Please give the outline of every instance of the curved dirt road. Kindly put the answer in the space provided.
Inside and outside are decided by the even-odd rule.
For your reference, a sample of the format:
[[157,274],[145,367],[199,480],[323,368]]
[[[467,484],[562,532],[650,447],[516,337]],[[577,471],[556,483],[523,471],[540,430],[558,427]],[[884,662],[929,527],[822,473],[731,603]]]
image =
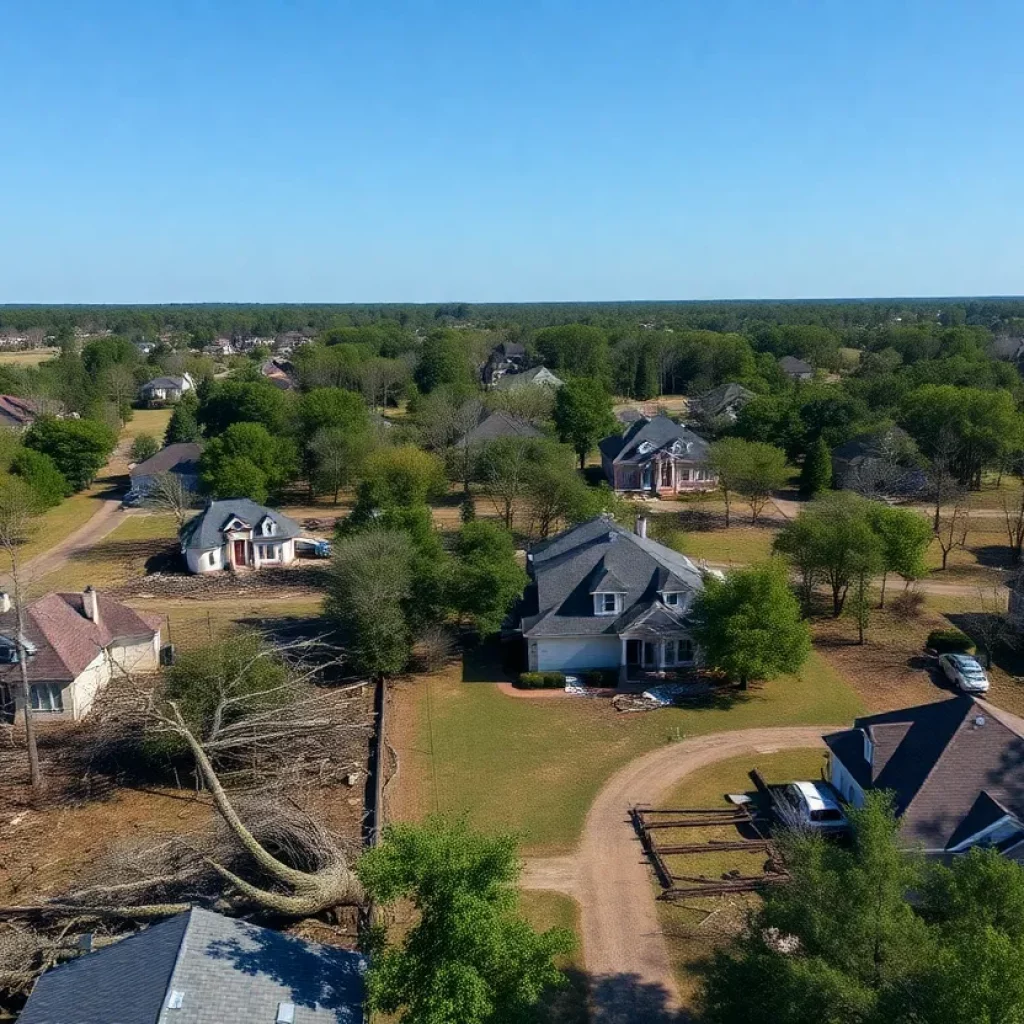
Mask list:
[[815,726],[753,729],[705,735],[657,749],[624,766],[601,790],[588,813],[581,842],[574,856],[527,859],[521,881],[523,889],[558,891],[574,897],[580,904],[584,964],[590,979],[594,1020],[604,1024],[623,1024],[643,1021],[655,1024],[677,1019],[679,998],[656,909],[652,876],[628,815],[634,804],[656,804],[666,790],[699,767],[734,756],[821,745],[823,734],[846,726]]

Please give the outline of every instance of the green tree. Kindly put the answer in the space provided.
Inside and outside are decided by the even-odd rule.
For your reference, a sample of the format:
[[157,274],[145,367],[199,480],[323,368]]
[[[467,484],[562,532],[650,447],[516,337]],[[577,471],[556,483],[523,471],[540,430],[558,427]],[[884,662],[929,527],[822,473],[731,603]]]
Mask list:
[[180,443],[197,442],[201,440],[202,434],[197,419],[198,400],[193,392],[187,392],[175,406],[169,421],[164,440],[165,445]]
[[778,490],[786,483],[788,476],[785,453],[775,446],[761,442],[741,442],[745,447],[738,477],[735,482],[735,489],[746,499],[751,511],[751,521],[754,525],[774,492]]
[[598,378],[603,381],[608,378],[608,335],[599,327],[581,324],[566,324],[544,328],[535,334],[535,345],[545,364],[561,375]]
[[407,508],[421,506],[445,493],[447,484],[443,463],[436,457],[411,445],[381,448],[375,451],[367,458],[363,471],[363,479],[358,488],[356,505],[350,518],[358,525],[379,510],[389,508]]
[[208,442],[200,459],[200,478],[206,492],[218,498],[247,497],[260,502],[266,501],[268,496],[277,492],[295,474],[296,462],[294,447],[289,437],[273,437],[265,427],[257,423],[233,423],[219,436]]
[[491,838],[470,831],[464,822],[450,824],[435,818],[420,825],[389,825],[381,845],[367,852],[359,862],[358,875],[370,896],[384,906],[408,900],[416,910],[416,922],[398,943],[383,945],[371,960],[367,977],[368,1005],[376,1012],[398,1015],[408,1024],[525,1024],[545,991],[565,982],[553,959],[572,950],[574,938],[559,928],[537,934],[517,913],[518,857],[514,841],[508,837]]
[[790,590],[784,565],[777,561],[730,572],[724,581],[709,575],[693,606],[693,636],[706,664],[724,672],[745,690],[749,680],[766,680],[799,670],[810,650],[810,634],[808,626],[801,619],[799,605]]
[[881,543],[871,524],[871,502],[851,492],[840,491],[830,493],[809,503],[794,520],[788,522],[776,539],[775,549],[788,556],[801,572],[805,607],[809,607],[814,585],[820,580],[828,584],[831,591],[834,617],[838,618],[842,613],[850,585],[862,574],[871,574],[881,570]]
[[870,506],[870,519],[872,528],[880,540],[882,581],[879,607],[884,607],[887,575],[894,572],[908,582],[921,578],[926,574],[925,555],[933,537],[929,522],[914,511],[893,507],[880,503],[875,503]]
[[832,470],[831,451],[825,438],[821,436],[810,448],[802,466],[800,477],[800,492],[803,496],[812,498],[831,489],[832,483]]
[[336,539],[328,582],[327,615],[337,623],[344,639],[348,655],[354,668],[375,677],[395,675],[406,667],[411,653],[411,634],[403,605],[412,595],[414,550],[410,536],[401,530],[375,528]]
[[527,582],[526,571],[517,563],[515,547],[511,534],[494,523],[476,521],[465,524],[460,530],[455,545],[456,564],[453,571],[456,606],[459,613],[470,621],[477,632],[484,635],[496,632],[501,626],[512,605],[525,589]]
[[419,361],[414,372],[414,381],[422,393],[429,393],[440,387],[447,387],[451,394],[461,400],[468,398],[476,389],[475,376],[465,333],[445,330],[434,332],[424,341]]
[[291,408],[291,396],[261,376],[251,380],[235,379],[204,382],[199,389],[199,403],[196,416],[198,422],[209,437],[219,437],[232,425],[238,423],[256,423],[262,425],[272,436],[281,437],[288,433]]
[[569,381],[558,389],[555,401],[554,420],[559,439],[573,448],[577,455],[581,470],[585,465],[587,456],[599,441],[615,432],[618,425],[613,413],[611,397],[600,380],[590,377],[580,377]]
[[49,456],[75,492],[89,485],[106,462],[114,448],[117,440],[115,432],[103,424],[87,419],[74,419],[60,420],[46,416],[38,418],[25,436],[25,446]]
[[132,461],[136,463],[140,463],[145,461],[157,453],[160,449],[159,442],[151,434],[145,433],[140,433],[134,440],[131,448],[130,455]]
[[38,500],[39,507],[43,509],[55,506],[71,493],[67,480],[48,455],[28,448],[21,448],[13,456],[10,467],[11,473],[21,478],[32,490]]

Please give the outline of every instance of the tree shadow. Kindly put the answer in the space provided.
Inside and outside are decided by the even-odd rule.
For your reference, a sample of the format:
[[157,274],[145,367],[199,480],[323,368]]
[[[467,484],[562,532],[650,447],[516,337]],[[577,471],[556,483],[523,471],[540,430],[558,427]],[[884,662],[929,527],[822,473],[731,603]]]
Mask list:
[[[211,998],[227,1007],[242,999],[252,1005],[254,997],[274,1011],[278,1002],[291,1002],[298,1008],[326,1010],[332,1012],[337,1024],[356,1024],[363,1020],[364,983],[363,976],[365,961],[361,955],[346,950],[309,943],[279,932],[255,927],[239,922],[231,922],[232,936],[211,938],[200,952],[204,959],[222,961],[228,970],[218,966],[209,972],[216,984],[209,993]],[[203,971],[201,962],[196,971]]]
[[477,683],[514,682],[523,668],[522,641],[504,640],[497,636],[491,636],[476,643],[468,642],[464,648],[462,655],[462,682]]
[[663,985],[643,981],[637,974],[622,973],[590,977],[590,1024],[684,1024],[692,1019],[689,1013],[672,1006],[670,994]]
[[975,556],[978,565],[986,567],[1007,569],[1011,569],[1014,565],[1012,549],[1007,545],[983,545],[978,547],[968,546],[968,550]]

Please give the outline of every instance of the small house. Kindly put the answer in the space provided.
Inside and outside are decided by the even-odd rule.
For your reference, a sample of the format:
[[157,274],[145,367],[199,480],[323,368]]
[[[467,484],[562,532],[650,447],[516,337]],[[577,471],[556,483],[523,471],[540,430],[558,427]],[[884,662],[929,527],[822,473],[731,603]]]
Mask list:
[[90,588],[81,593],[51,593],[32,602],[23,608],[24,631],[19,640],[17,615],[8,595],[0,592],[0,721],[11,723],[21,712],[21,660],[23,655],[28,678],[30,705],[35,717],[50,720],[79,720],[89,713],[98,694],[119,674],[153,672],[159,667],[162,618],[138,612]]
[[605,438],[599,445],[604,473],[614,490],[619,494],[640,492],[656,495],[671,495],[679,493],[715,489],[718,480],[708,465],[709,445],[703,438],[663,414],[650,419],[642,418],[631,425],[623,434]]
[[195,385],[191,375],[185,372],[182,376],[162,376],[152,379],[142,386],[141,395],[144,401],[153,404],[174,403],[180,400],[185,393],[194,389]]
[[918,493],[927,486],[927,477],[921,466],[920,453],[912,438],[899,427],[891,427],[885,430],[862,434],[833,449],[831,453],[834,486],[838,489],[849,489],[865,495],[896,496]]
[[281,513],[245,498],[233,498],[221,500],[211,500],[202,511],[185,525],[180,532],[181,549],[190,572],[199,574],[227,569],[235,570],[287,565],[295,560],[295,540],[302,532],[298,524]]
[[513,342],[503,342],[494,348],[490,354],[481,374],[484,385],[490,387],[495,386],[499,380],[507,374],[513,374],[521,372],[527,368],[527,355],[525,347],[521,344]]
[[169,474],[178,477],[184,488],[191,491],[199,490],[199,462],[202,452],[202,447],[199,443],[181,442],[166,446],[150,458],[133,466],[130,472],[131,492],[141,499],[148,497],[155,488],[159,477]]
[[18,1020],[23,1024],[347,1024],[363,1024],[365,959],[358,953],[316,943],[195,907],[52,968],[39,978]]
[[991,847],[1017,859],[1024,858],[1024,740],[1020,720],[970,696],[957,696],[947,700],[856,719],[852,728],[824,736],[829,752],[829,778],[838,793],[853,806],[862,806],[866,793],[875,789],[892,793],[902,842],[929,855],[960,854],[976,846]]
[[490,411],[484,410],[477,424],[455,443],[455,447],[460,448],[481,445],[506,437],[515,437],[538,438],[543,436],[542,432],[528,422],[503,410]]
[[281,390],[294,390],[297,386],[293,374],[293,366],[291,362],[280,356],[276,356],[264,361],[260,368],[261,375],[275,386]]
[[30,428],[41,411],[39,405],[35,400],[18,396],[8,395],[0,395],[0,428],[6,428],[18,431],[22,431]]
[[694,599],[703,587],[703,576],[697,566],[684,556],[646,537],[646,518],[639,516],[634,532],[601,515],[529,548],[526,565],[530,580],[520,608],[520,628],[526,644],[528,668],[532,671],[580,672],[598,669],[615,671],[623,684],[689,668],[696,661],[688,618]]
[[808,381],[812,379],[814,374],[814,369],[811,364],[803,360],[793,356],[787,355],[778,360],[779,367],[786,376],[795,381]]
[[512,391],[531,386],[541,386],[556,390],[565,383],[546,367],[540,366],[519,372],[510,372],[502,375],[492,384],[496,390]]
[[734,383],[727,383],[714,388],[689,402],[689,412],[705,421],[717,420],[735,423],[739,411],[755,397],[754,393],[741,385]]

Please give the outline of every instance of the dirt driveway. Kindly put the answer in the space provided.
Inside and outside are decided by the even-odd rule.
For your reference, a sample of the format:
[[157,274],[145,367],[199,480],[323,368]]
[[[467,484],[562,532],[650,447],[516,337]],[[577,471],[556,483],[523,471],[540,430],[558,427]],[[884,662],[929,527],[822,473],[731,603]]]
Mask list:
[[627,813],[633,804],[656,804],[663,793],[685,776],[710,763],[741,755],[821,745],[823,734],[846,726],[815,726],[741,730],[697,737],[654,750],[621,769],[602,789],[588,812],[582,839],[575,856],[527,859],[521,882],[522,888],[563,892],[580,903],[584,964],[590,980],[594,1019],[604,1024],[635,1023],[661,1024],[678,1018],[680,1002],[664,937],[658,919],[651,873]]

